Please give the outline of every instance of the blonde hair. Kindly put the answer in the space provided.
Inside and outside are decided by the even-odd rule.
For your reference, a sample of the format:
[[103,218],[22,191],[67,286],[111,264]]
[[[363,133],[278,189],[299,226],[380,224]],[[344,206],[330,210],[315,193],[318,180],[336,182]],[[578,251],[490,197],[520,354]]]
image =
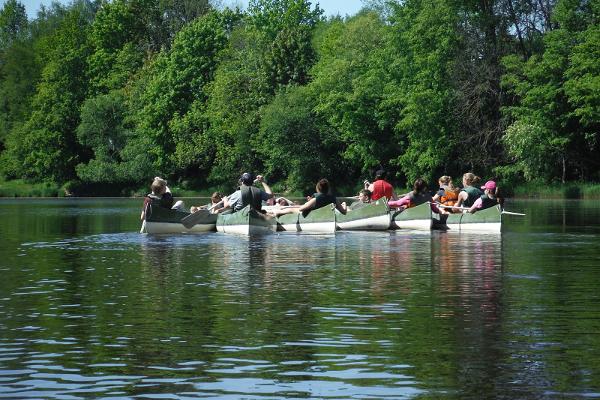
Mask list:
[[445,176],[440,177],[439,179],[439,183],[443,184],[448,191],[453,192],[458,192],[459,190],[453,183],[452,177],[444,175]]
[[463,175],[463,179],[467,186],[472,186],[478,182],[479,182],[481,178],[477,176],[470,172],[468,172]]
[[443,184],[446,185],[450,185],[452,182],[452,178],[449,176],[445,175],[441,177],[440,177],[438,181]]
[[158,194],[162,194],[163,189],[167,187],[167,181],[159,177],[155,177],[151,185],[151,189],[153,193]]

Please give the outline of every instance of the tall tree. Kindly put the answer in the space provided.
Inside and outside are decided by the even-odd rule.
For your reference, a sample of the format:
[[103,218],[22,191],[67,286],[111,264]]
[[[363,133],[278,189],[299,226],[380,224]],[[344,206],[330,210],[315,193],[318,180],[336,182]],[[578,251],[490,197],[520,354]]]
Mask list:
[[85,76],[85,62],[88,52],[85,33],[93,17],[83,3],[79,3],[71,8],[62,20],[58,29],[46,43],[47,62],[43,70],[41,79],[32,102],[32,110],[29,118],[25,124],[11,131],[7,140],[7,149],[3,155],[3,163],[4,173],[11,177],[25,177],[40,180],[53,180],[57,182],[63,182],[75,176],[75,166],[81,157],[86,157],[86,153],[80,148],[76,140],[75,132],[79,119],[79,107],[84,100],[87,89],[87,82]]

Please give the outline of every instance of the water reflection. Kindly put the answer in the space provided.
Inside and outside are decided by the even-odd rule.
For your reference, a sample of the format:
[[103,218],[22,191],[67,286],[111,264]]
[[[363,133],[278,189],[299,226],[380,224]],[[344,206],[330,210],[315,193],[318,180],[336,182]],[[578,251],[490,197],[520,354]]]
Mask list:
[[[97,202],[54,204],[38,215],[29,204],[9,203],[0,213],[8,222],[0,226],[5,243],[0,249],[0,398],[170,397],[255,398],[493,398],[598,397],[600,365],[598,359],[600,316],[597,306],[600,242],[592,221],[598,210],[584,203],[578,211],[567,204],[548,205],[546,213],[526,203],[514,210],[527,212],[526,220],[512,221],[503,235],[465,234],[450,232],[387,232],[343,233],[328,236],[276,235],[249,238],[219,234],[157,236],[137,234],[139,201],[130,201],[119,213],[93,211],[102,208]],[[112,200],[105,203],[106,211],[116,206]],[[581,221],[581,230],[568,222]]]

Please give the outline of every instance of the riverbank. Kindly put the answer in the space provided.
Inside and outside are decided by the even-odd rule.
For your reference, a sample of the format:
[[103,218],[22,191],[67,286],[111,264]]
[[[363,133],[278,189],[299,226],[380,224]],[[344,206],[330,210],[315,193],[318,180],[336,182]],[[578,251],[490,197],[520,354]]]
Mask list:
[[[4,181],[0,180],[0,198],[31,197],[68,197],[72,195],[84,197],[141,197],[145,195],[147,190],[143,188],[135,189],[117,189],[116,193],[108,192],[100,193],[95,186],[74,188],[70,185],[60,186],[54,183],[29,183],[22,180]],[[558,184],[528,183],[512,187],[502,187],[505,197],[522,198],[559,199],[600,199],[600,183],[584,183],[570,182],[572,183]],[[209,197],[211,193],[219,190],[214,188],[199,190],[184,189],[173,185],[171,189],[176,197]],[[302,197],[300,192],[292,194],[286,194],[287,197]],[[274,191],[278,193],[275,186]]]

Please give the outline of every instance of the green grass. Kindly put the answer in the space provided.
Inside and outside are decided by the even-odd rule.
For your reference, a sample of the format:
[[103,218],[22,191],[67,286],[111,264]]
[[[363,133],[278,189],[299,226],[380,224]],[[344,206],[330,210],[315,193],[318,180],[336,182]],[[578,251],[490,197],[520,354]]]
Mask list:
[[519,198],[534,198],[557,199],[600,199],[600,184],[594,183],[569,182],[564,184],[560,183],[547,184],[536,182],[532,182],[519,185],[513,188],[513,196]]
[[0,197],[60,197],[64,196],[64,191],[57,185],[53,183],[31,183],[21,180],[14,180],[10,181],[0,181]]

